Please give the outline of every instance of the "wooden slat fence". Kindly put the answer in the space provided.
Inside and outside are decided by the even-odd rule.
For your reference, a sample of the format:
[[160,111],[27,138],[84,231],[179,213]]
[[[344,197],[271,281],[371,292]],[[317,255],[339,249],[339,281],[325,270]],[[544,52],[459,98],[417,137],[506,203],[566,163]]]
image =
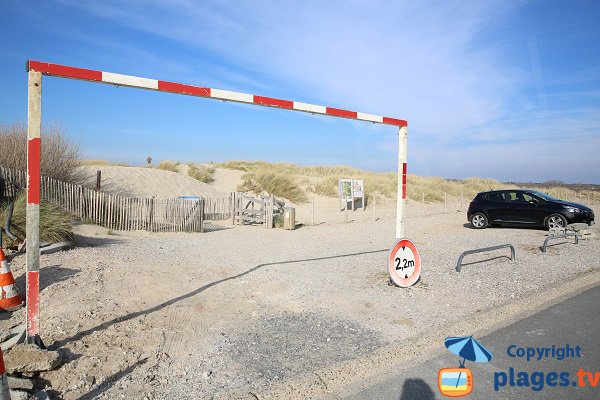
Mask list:
[[228,195],[219,197],[204,197],[204,219],[211,221],[226,220],[231,218],[233,212],[231,208],[232,204],[231,200],[232,194]]
[[[220,198],[174,199],[138,198],[116,195],[98,191],[81,186],[67,183],[48,177],[42,177],[41,184],[41,193],[43,199],[59,206],[85,222],[98,224],[109,229],[125,231],[142,230],[157,232],[203,232],[204,220],[216,220],[229,219],[231,215],[231,195]],[[26,189],[26,172],[16,171],[0,166],[0,196],[14,198],[19,190]]]

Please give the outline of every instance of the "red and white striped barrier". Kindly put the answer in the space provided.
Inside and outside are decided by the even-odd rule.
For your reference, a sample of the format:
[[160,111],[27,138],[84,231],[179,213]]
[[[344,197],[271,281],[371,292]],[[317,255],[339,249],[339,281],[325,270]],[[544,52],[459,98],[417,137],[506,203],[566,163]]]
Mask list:
[[39,336],[39,227],[41,123],[41,87],[43,75],[73,79],[173,93],[284,109],[396,126],[399,128],[398,198],[397,205],[396,238],[404,238],[403,223],[406,195],[406,169],[407,121],[399,119],[337,108],[218,89],[133,76],[37,61],[28,60],[26,66],[28,74],[28,171],[26,244],[27,248],[27,343],[41,344]]
[[204,87],[114,73],[36,61],[30,60],[27,64],[27,71],[35,71],[46,75],[104,83],[108,84],[153,90],[222,100],[280,108],[344,118],[398,126],[407,126],[407,121],[393,118],[342,109],[287,100],[249,94],[244,93]]

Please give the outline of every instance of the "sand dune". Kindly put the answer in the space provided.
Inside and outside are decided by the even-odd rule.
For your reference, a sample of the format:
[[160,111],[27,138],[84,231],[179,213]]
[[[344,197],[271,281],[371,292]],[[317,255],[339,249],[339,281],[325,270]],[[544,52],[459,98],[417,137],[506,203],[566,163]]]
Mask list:
[[102,176],[101,190],[110,193],[138,197],[144,197],[173,198],[179,196],[218,196],[225,195],[229,191],[220,189],[235,185],[230,181],[236,177],[229,177],[225,174],[218,174],[224,179],[220,186],[215,183],[211,185],[201,182],[182,173],[178,173],[151,168],[112,166],[86,166],[81,168],[85,176],[86,184],[92,187],[95,183],[97,170],[101,170]]

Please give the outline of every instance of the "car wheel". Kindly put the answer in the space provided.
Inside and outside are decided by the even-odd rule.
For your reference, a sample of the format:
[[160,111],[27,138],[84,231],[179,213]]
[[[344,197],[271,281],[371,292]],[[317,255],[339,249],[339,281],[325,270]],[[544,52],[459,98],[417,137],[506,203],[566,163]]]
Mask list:
[[476,229],[483,229],[487,227],[488,225],[488,220],[486,216],[482,213],[476,213],[472,215],[471,220],[471,225]]
[[567,221],[565,217],[559,214],[551,214],[546,220],[546,227],[547,229],[560,228],[565,228],[567,225]]

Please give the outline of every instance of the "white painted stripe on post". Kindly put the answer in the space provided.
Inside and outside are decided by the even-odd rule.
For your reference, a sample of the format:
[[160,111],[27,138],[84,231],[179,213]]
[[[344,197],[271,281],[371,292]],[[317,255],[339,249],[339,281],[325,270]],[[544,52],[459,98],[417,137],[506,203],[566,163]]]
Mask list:
[[357,119],[362,120],[374,122],[378,123],[382,123],[383,121],[383,116],[380,116],[366,113],[358,112],[357,113]]
[[301,111],[309,112],[313,113],[326,114],[326,107],[317,105],[299,102],[294,101],[293,104],[293,109]]
[[254,99],[254,95],[243,93],[211,88],[211,98],[215,98],[225,100],[248,103],[253,103]]
[[102,81],[106,83],[135,87],[151,89],[158,90],[158,80],[132,76],[113,73],[107,72],[102,72]]

